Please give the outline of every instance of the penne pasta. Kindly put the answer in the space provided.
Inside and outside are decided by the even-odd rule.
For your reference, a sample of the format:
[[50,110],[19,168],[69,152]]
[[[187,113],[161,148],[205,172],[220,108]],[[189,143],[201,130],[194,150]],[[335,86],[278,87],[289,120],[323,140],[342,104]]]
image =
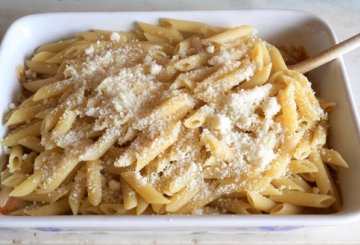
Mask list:
[[208,27],[208,25],[204,23],[197,22],[191,21],[182,20],[167,18],[160,18],[159,21],[160,25],[167,28],[171,28],[181,32],[200,33],[202,33],[204,28]]
[[270,210],[270,214],[279,215],[289,215],[302,213],[300,212],[302,211],[301,207],[285,203],[280,203],[282,204],[278,204],[275,206]]
[[252,206],[247,202],[243,200],[235,198],[220,198],[218,199],[211,204],[224,209],[225,209],[232,213],[241,214],[259,214],[262,212]]
[[[138,206],[138,198],[135,191],[128,185],[124,178],[121,178],[120,181],[121,181],[123,200],[124,198],[124,209],[129,210],[134,208]],[[141,198],[140,194],[139,197]]]
[[208,58],[209,57],[207,53],[201,53],[193,55],[180,60],[174,64],[174,68],[180,71],[186,72],[200,67],[207,62]]
[[44,151],[44,147],[42,146],[39,138],[34,136],[29,136],[24,138],[23,138],[18,141],[19,144],[27,148],[39,153]]
[[85,196],[86,188],[86,183],[84,174],[83,169],[80,169],[76,175],[76,176],[74,180],[74,184],[71,189],[69,195],[68,200],[71,210],[74,215],[76,215],[79,213],[82,202]]
[[286,89],[279,92],[279,103],[281,104],[282,112],[282,123],[283,125],[287,130],[290,135],[296,131],[298,123],[298,115],[295,100],[294,101],[295,93],[295,87],[290,84]]
[[14,146],[18,144],[19,140],[20,140],[27,137],[34,136],[38,136],[40,135],[41,121],[37,121],[30,124],[17,129],[17,130],[12,132],[7,136],[3,139],[2,144],[6,146]]
[[335,198],[331,196],[327,195],[311,193],[298,192],[292,191],[293,192],[288,192],[281,195],[270,196],[270,199],[277,202],[288,203],[294,205],[310,207],[328,207],[332,205],[335,201]]
[[160,45],[164,51],[166,53],[171,55],[172,53],[173,55],[174,49],[175,47],[168,42],[164,39],[160,37],[145,32],[143,35],[150,43]]
[[147,202],[151,204],[166,204],[170,202],[170,201],[161,194],[150,184],[137,172],[137,173],[133,171],[131,172],[125,172],[121,174],[121,175],[130,186]]
[[318,171],[317,167],[314,164],[314,163],[308,160],[292,160],[289,165],[289,170],[293,173],[313,173]]
[[327,112],[334,108],[334,103],[317,98],[308,79],[297,71],[289,70],[285,61],[289,61],[289,54],[284,58],[277,48],[257,37],[255,28],[247,25],[232,27],[218,27],[195,21],[161,17],[158,24],[139,22],[130,31],[79,30],[73,38],[41,45],[25,59],[24,65],[14,68],[23,89],[18,102],[9,104],[9,111],[4,114],[4,122],[9,129],[2,140],[5,166],[1,172],[0,213],[7,215],[111,215],[188,214],[195,215],[246,214],[293,215],[303,213],[324,213],[340,210],[341,198],[333,179],[339,167],[348,169],[348,165],[338,151],[332,149],[327,141]]
[[272,45],[269,49],[269,55],[271,60],[272,66],[272,74],[273,74],[279,71],[286,71],[287,69],[287,67],[283,59],[279,50],[273,46]]
[[43,62],[31,61],[27,61],[26,64],[27,67],[32,71],[36,73],[52,74],[56,74],[58,70],[58,65],[54,64],[47,63]]
[[102,199],[102,189],[101,176],[101,172],[100,174],[101,168],[100,162],[99,160],[95,160],[93,161],[87,161],[86,164],[86,180],[88,199],[89,203],[94,206],[98,206],[100,203]]
[[250,205],[254,208],[261,211],[268,212],[269,212],[275,207],[276,203],[273,201],[255,192],[248,192],[247,195],[247,199]]
[[137,22],[137,23],[143,31],[149,33],[153,35],[158,36],[167,40],[171,43],[177,43],[183,40],[183,38],[182,34],[174,29],[166,28],[154,25],[149,24],[142,22]]
[[61,51],[68,47],[76,41],[76,39],[68,39],[70,40],[59,41],[57,42],[44,44],[39,47],[36,51],[36,53],[43,52],[52,52],[56,53]]
[[11,115],[9,119],[7,120],[6,125],[11,125],[25,122],[26,121],[30,121],[33,117],[36,114],[42,110],[43,110],[43,106],[41,105],[35,105],[33,106],[26,107],[24,108],[20,108],[14,111]]
[[23,149],[21,146],[15,146],[10,150],[9,161],[8,165],[9,171],[10,173],[14,173],[16,171],[20,169],[22,163]]
[[253,88],[257,86],[261,86],[262,85],[269,79],[271,70],[272,64],[268,64],[253,76],[250,80],[240,84],[238,88],[241,89],[248,89]]
[[337,151],[332,149],[322,148],[320,152],[321,154],[321,158],[323,162],[337,166],[347,168],[349,168],[348,164],[346,162],[342,157]]
[[225,31],[205,39],[202,41],[205,45],[208,44],[213,43],[222,44],[226,42],[232,41],[236,39],[238,39],[251,34],[254,34],[256,30],[252,27],[243,25],[232,29],[225,30]]
[[52,52],[42,51],[44,52],[39,52],[32,57],[31,61],[40,62],[45,62],[49,59],[55,55],[56,54]]
[[63,199],[54,203],[47,204],[39,207],[24,209],[24,213],[31,216],[42,216],[57,215],[61,215],[66,214],[70,211],[70,207],[66,198],[64,199]]

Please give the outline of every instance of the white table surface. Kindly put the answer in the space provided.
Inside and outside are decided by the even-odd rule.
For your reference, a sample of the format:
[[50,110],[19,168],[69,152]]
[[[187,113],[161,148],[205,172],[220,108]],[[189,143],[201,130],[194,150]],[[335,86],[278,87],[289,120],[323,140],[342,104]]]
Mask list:
[[[162,0],[104,0],[100,1],[92,0],[0,0],[0,40],[8,27],[14,20],[22,16],[35,13],[46,12],[83,11],[118,11],[157,10],[219,10],[251,8],[275,8],[304,10],[320,16],[332,26],[339,40],[343,40],[360,32],[360,0],[333,1],[327,0],[322,1],[298,0],[277,0],[253,0],[224,0],[220,1]],[[87,244],[191,244],[360,244],[360,220],[358,223],[328,227],[304,228],[291,231],[275,231],[269,232],[249,231],[236,233],[196,235],[182,235],[170,234],[162,232],[133,234],[117,232],[99,232],[89,231],[56,233],[25,230],[0,229],[0,244],[40,244],[49,243],[72,244],[76,243]],[[360,106],[360,48],[343,56],[358,110]]]

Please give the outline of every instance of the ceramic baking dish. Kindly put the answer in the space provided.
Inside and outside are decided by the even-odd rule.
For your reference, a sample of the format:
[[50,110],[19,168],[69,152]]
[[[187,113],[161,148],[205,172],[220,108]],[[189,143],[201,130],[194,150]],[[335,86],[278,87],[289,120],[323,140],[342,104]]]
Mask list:
[[[338,213],[318,215],[274,216],[268,215],[251,215],[247,216],[233,215],[205,216],[73,216],[25,217],[0,216],[0,227],[24,227],[58,231],[59,230],[101,229],[112,230],[174,230],[181,231],[244,230],[255,229],[270,230],[276,227],[283,229],[291,229],[297,227],[319,225],[332,225],[355,221],[360,218],[360,196],[358,190],[360,183],[360,156],[359,127],[354,104],[342,57],[309,73],[309,78],[313,83],[318,96],[336,102],[338,106],[330,115],[329,144],[340,152],[350,165],[350,169],[341,169],[338,178],[343,201],[343,207]],[[238,10],[234,11],[130,12],[58,13],[40,14],[23,17],[12,24],[2,41],[0,53],[0,109],[2,116],[8,109],[8,104],[15,100],[19,87],[16,77],[15,68],[24,62],[24,57],[31,54],[40,44],[71,36],[75,32],[92,29],[121,30],[130,29],[136,20],[154,23],[161,17],[177,18],[204,22],[219,26],[234,26],[242,24],[252,25],[258,29],[260,37],[274,44],[289,47],[293,45],[303,45],[310,56],[315,54],[336,43],[335,35],[327,23],[317,17],[304,12],[288,10]],[[0,125],[0,137],[4,137],[6,130],[5,125]]]

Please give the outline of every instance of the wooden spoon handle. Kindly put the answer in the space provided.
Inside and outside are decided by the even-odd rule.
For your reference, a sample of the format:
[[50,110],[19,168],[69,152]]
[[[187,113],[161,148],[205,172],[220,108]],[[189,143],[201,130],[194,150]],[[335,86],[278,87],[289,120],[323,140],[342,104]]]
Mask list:
[[342,42],[341,42],[334,46],[316,55],[296,64],[291,66],[289,66],[289,69],[295,70],[301,73],[305,73],[314,69],[338,57],[339,56],[344,54],[360,46],[360,33],[356,35]]

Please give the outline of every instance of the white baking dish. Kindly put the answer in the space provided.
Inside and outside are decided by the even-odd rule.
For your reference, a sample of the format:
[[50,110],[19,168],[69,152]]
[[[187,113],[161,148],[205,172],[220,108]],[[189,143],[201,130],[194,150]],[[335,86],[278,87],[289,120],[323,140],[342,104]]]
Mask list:
[[[341,170],[339,177],[340,186],[344,204],[340,212],[335,214],[283,216],[257,215],[246,216],[234,215],[210,216],[75,216],[39,217],[22,217],[0,216],[0,227],[27,227],[57,231],[63,229],[149,230],[205,231],[214,230],[234,230],[253,229],[272,230],[275,226],[283,229],[314,225],[331,225],[355,221],[360,218],[360,197],[358,190],[360,183],[360,157],[359,126],[352,97],[342,59],[340,58],[310,73],[310,80],[314,82],[314,86],[321,97],[336,102],[338,107],[330,116],[330,145],[340,151],[350,166],[349,170]],[[304,46],[310,56],[336,43],[336,39],[332,30],[323,20],[304,12],[284,10],[239,10],[237,11],[198,11],[176,12],[154,12],[70,13],[43,14],[27,16],[18,20],[10,27],[3,40],[0,53],[0,110],[3,115],[8,109],[8,104],[14,100],[19,89],[15,71],[16,66],[23,63],[24,57],[32,53],[36,47],[43,43],[71,36],[74,32],[92,29],[121,30],[130,29],[135,19],[155,23],[159,17],[167,17],[194,20],[220,26],[235,26],[241,24],[249,24],[259,29],[259,36],[274,44],[287,46],[299,44]],[[0,137],[4,136],[6,129],[3,124],[0,128]]]

